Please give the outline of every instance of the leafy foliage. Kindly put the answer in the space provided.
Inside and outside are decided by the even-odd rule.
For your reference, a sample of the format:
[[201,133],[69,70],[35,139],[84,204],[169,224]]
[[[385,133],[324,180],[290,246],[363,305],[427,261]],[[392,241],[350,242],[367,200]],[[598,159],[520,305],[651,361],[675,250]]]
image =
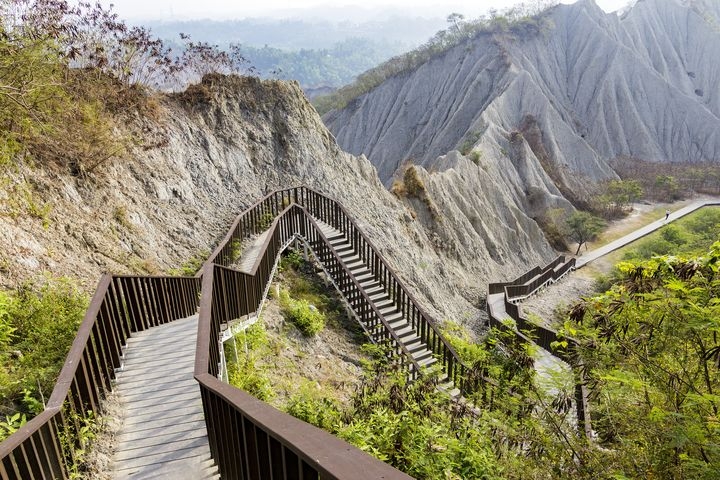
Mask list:
[[567,218],[565,223],[566,231],[569,237],[578,244],[575,254],[579,254],[581,247],[589,241],[594,239],[601,231],[605,224],[603,220],[595,216],[588,212],[580,211],[576,211]]
[[632,208],[632,204],[643,197],[643,189],[639,181],[635,180],[612,180],[603,185],[603,193],[596,198],[594,208],[605,218],[616,218],[624,215]]
[[474,369],[491,378],[492,383],[478,389],[472,400],[479,408],[474,412],[465,406],[454,405],[436,387],[442,380],[432,373],[413,383],[408,383],[403,372],[390,367],[383,345],[366,345],[365,352],[372,354],[373,360],[365,362],[362,383],[349,405],[343,407],[332,401],[320,401],[312,396],[303,395],[296,397],[291,412],[302,419],[331,432],[378,458],[417,478],[597,478],[603,470],[598,458],[573,432],[568,420],[568,410],[546,398],[534,385],[534,371],[527,346],[513,341],[514,335],[493,330],[484,342],[475,343],[460,325],[447,322],[444,333],[466,362],[475,365]]
[[287,50],[268,46],[256,47],[245,45],[240,46],[243,53],[256,68],[266,76],[289,80],[296,80],[303,86],[315,86],[340,87],[353,81],[357,75],[377,65],[392,55],[402,52],[400,45],[367,38],[349,38],[335,44],[330,48]]
[[284,290],[280,292],[280,302],[282,312],[286,319],[292,322],[300,331],[304,335],[309,337],[313,336],[323,329],[325,325],[325,315],[315,306],[306,300],[302,299],[298,300],[291,298],[288,292]]
[[210,255],[209,251],[204,249],[197,253],[178,268],[170,269],[168,273],[175,276],[194,276],[201,268],[205,260]]
[[[233,349],[233,345],[239,345],[243,353],[232,351],[227,351],[229,380],[231,384],[245,391],[261,400],[267,401],[274,396],[270,382],[264,370],[258,363],[258,355],[262,355],[268,344],[266,333],[262,325],[259,321],[236,335],[234,344],[229,344],[226,348]],[[237,361],[232,360],[237,357]]]
[[88,304],[88,298],[68,278],[48,279],[41,283],[27,284],[15,291],[0,292],[0,381],[1,408],[6,412],[21,412],[35,415],[43,408],[43,398],[47,398],[52,389]]
[[122,122],[118,123],[115,114],[136,109],[150,110],[151,104],[143,87],[178,87],[197,80],[206,73],[238,73],[246,71],[245,61],[236,45],[225,51],[203,42],[193,42],[184,35],[182,53],[174,56],[169,48],[146,28],[127,26],[110,8],[106,9],[99,3],[93,4],[82,2],[72,5],[67,0],[11,0],[0,3],[0,146],[0,166],[11,166],[25,160],[60,167],[77,176],[91,173],[112,159],[124,155],[131,139],[122,135]]
[[720,208],[706,207],[664,226],[659,230],[638,241],[635,246],[623,254],[623,260],[647,260],[656,255],[702,255],[720,236]]
[[586,300],[574,308],[569,324],[582,344],[581,353],[588,371],[595,396],[592,402],[593,425],[602,446],[608,450],[608,470],[617,475],[638,478],[717,478],[720,468],[720,430],[718,420],[720,377],[720,344],[717,339],[720,328],[720,274],[720,243],[715,243],[704,256],[691,258],[663,256],[644,261],[625,262],[618,265],[621,277],[614,287],[602,295]]
[[4,420],[0,420],[0,442],[14,433],[27,422],[26,415],[18,412],[10,416],[6,415]]

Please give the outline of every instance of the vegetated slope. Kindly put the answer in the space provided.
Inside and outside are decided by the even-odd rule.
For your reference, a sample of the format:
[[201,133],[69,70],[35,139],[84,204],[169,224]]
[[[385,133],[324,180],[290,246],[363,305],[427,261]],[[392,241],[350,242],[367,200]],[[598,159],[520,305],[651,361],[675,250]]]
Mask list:
[[[622,156],[657,162],[716,162],[720,157],[720,114],[717,87],[720,81],[720,16],[717,2],[704,1],[646,0],[638,2],[621,17],[605,13],[591,0],[582,0],[573,5],[559,5],[542,14],[546,20],[524,28],[480,33],[412,70],[390,78],[371,91],[350,102],[344,109],[327,113],[323,118],[343,148],[354,154],[365,154],[376,167],[386,186],[406,160],[434,170],[456,169],[463,181],[453,187],[467,192],[494,187],[471,178],[484,169],[501,192],[535,193],[535,198],[552,199],[560,190],[567,199],[576,200],[591,194],[590,185],[616,176],[609,161]],[[457,148],[480,167],[443,156]],[[527,211],[527,202],[515,194],[514,207]]]
[[[76,177],[55,168],[36,165],[5,174],[9,183],[29,180],[34,202],[50,206],[45,221],[25,215],[0,217],[0,242],[2,246],[2,285],[11,288],[42,271],[81,278],[90,292],[101,272],[160,273],[177,266],[204,250],[213,247],[237,213],[271,190],[306,184],[339,200],[357,218],[363,230],[416,293],[422,303],[440,318],[453,318],[467,322],[479,317],[478,300],[493,272],[519,271],[525,266],[500,259],[496,252],[515,248],[515,233],[502,231],[488,245],[452,211],[441,211],[443,229],[439,232],[413,219],[410,211],[381,185],[374,169],[364,157],[354,157],[340,150],[297,84],[236,77],[206,76],[203,82],[181,94],[158,96],[154,118],[137,114],[127,120],[143,138],[122,157],[85,176]],[[534,239],[527,235],[521,240],[532,262],[543,262],[553,254],[536,231]]]

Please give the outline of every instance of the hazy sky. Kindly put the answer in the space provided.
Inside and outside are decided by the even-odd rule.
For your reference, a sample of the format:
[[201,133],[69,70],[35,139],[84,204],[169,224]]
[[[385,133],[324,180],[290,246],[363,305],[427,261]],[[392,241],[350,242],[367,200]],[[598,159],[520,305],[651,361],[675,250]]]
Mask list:
[[[103,5],[114,4],[114,9],[123,19],[202,18],[224,19],[265,16],[278,17],[294,17],[301,16],[301,10],[311,9],[310,16],[325,11],[333,18],[337,19],[343,16],[343,10],[348,12],[349,20],[357,19],[358,9],[343,9],[344,6],[362,6],[368,15],[373,10],[395,7],[399,12],[420,16],[433,14],[442,15],[452,12],[458,12],[470,17],[475,17],[484,13],[490,8],[502,9],[517,3],[517,0],[451,0],[444,2],[436,0],[343,0],[332,2],[325,0],[257,0],[251,2],[246,0],[114,0],[102,0]],[[597,4],[606,11],[614,11],[628,4],[630,0],[596,0]],[[563,0],[563,3],[573,3],[573,0]],[[526,0],[531,5],[534,0]]]

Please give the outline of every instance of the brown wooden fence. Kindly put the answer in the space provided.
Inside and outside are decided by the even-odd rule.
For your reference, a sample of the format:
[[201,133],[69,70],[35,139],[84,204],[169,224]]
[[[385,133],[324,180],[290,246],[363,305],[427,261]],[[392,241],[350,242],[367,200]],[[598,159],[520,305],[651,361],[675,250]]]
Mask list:
[[[281,412],[218,379],[221,345],[218,340],[221,326],[236,318],[255,313],[260,307],[265,287],[269,282],[280,250],[296,236],[305,240],[375,340],[392,346],[394,360],[399,367],[411,370],[412,358],[379,313],[374,309],[355,279],[345,268],[313,218],[300,205],[292,203],[276,215],[251,272],[245,273],[208,262],[203,268],[202,294],[196,355],[195,376],[200,385],[211,452],[223,479],[287,478],[328,479],[406,478],[410,477],[326,432]],[[241,226],[234,238],[243,238]],[[235,226],[246,224],[241,218]],[[258,208],[268,208],[264,201]]]
[[121,366],[122,349],[128,337],[133,333],[195,314],[199,290],[199,279],[190,277],[148,277],[103,275],[101,279],[62,368],[45,410],[0,444],[0,478],[4,480],[51,479],[63,479],[69,477],[69,467],[74,461],[75,450],[79,445],[79,430],[83,421],[92,412],[100,414],[100,404],[111,387],[111,382],[115,377],[115,369]]
[[[462,389],[467,368],[438,330],[434,322],[402,284],[398,277],[340,204],[323,195],[303,187],[272,192],[238,216],[225,237],[195,277],[159,277],[103,276],[92,300],[45,410],[0,445],[0,479],[68,478],[82,418],[97,411],[121,363],[123,348],[130,334],[191,315],[196,311],[200,287],[202,291],[195,370],[195,376],[200,385],[211,451],[223,477],[228,479],[283,478],[405,478],[409,477],[325,432],[286,415],[217,379],[220,350],[219,337],[222,326],[231,320],[255,313],[260,306],[280,252],[295,237],[306,242],[343,295],[359,320],[376,342],[387,345],[394,363],[415,378],[420,374],[420,368],[344,264],[319,227],[316,219],[337,228],[347,237],[355,253],[363,259],[417,334],[439,359],[449,378]],[[270,228],[251,272],[245,273],[232,269],[242,241]]]
[[[549,282],[557,280],[575,267],[575,257],[566,262],[564,256],[560,256],[545,267],[536,267],[511,282],[489,284],[489,295],[503,295],[502,310],[497,310],[494,302],[487,301],[487,309],[491,326],[506,331],[511,331],[523,342],[533,342],[548,352],[571,366],[575,376],[575,390],[576,412],[580,429],[589,437],[592,435],[591,421],[588,408],[588,392],[582,366],[578,364],[576,353],[577,342],[569,337],[560,337],[556,331],[536,324],[521,316],[517,301],[530,295]],[[507,315],[515,321],[515,329],[508,327],[503,321]],[[561,348],[557,346],[560,341],[567,341],[567,348]]]

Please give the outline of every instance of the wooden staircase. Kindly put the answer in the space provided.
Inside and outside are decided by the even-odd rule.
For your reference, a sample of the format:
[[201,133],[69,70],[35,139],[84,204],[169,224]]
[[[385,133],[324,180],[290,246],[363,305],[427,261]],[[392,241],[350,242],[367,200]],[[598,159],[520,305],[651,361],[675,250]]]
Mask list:
[[[430,347],[423,341],[392,299],[391,294],[376,277],[372,270],[353,249],[352,245],[344,233],[325,223],[316,219],[318,226],[340,258],[341,263],[355,278],[377,310],[384,318],[417,365],[426,372],[441,368]],[[446,375],[442,374],[438,388],[452,397],[460,397],[460,391],[448,380]],[[411,365],[411,373],[415,366]]]

